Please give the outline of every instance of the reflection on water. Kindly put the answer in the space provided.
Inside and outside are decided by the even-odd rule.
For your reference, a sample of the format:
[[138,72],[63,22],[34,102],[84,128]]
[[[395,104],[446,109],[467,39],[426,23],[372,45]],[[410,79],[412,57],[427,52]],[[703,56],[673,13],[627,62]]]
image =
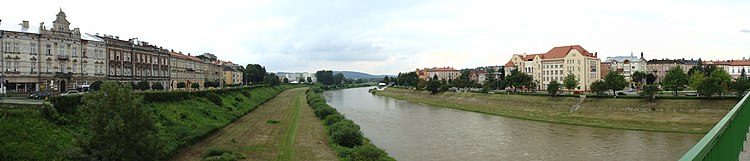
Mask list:
[[347,90],[327,91],[324,95],[330,105],[360,125],[364,134],[376,145],[384,149],[394,158],[405,161],[416,160],[573,160],[677,160],[702,137],[702,135],[620,130],[578,126],[523,120],[437,107],[368,94],[368,88],[345,89]]

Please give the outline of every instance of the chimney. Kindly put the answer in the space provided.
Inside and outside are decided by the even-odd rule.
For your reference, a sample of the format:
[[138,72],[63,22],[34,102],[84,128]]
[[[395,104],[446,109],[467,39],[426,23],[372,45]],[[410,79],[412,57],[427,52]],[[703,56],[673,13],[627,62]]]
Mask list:
[[29,21],[25,20],[23,20],[22,23],[22,27],[25,28],[29,28]]
[[114,36],[115,39],[119,39],[119,36]]
[[644,53],[642,51],[641,53],[641,59],[645,58],[644,57]]

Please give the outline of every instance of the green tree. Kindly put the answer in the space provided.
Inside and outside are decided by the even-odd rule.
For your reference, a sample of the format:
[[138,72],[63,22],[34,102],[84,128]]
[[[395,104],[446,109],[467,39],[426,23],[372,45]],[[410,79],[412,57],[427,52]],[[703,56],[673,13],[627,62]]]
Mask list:
[[307,83],[313,83],[312,77],[307,77],[306,80],[307,78]]
[[346,79],[344,75],[342,75],[344,74],[340,72],[333,75],[332,81],[333,79],[332,84],[336,85],[343,84],[344,84],[344,83]]
[[655,84],[653,83],[657,80],[657,76],[655,74],[651,73],[650,73],[646,75],[646,84]]
[[674,96],[677,96],[677,91],[684,89],[684,88],[688,83],[688,77],[680,66],[678,66],[668,70],[667,73],[661,82],[661,85],[666,89],[674,92]]
[[144,80],[141,81],[136,84],[136,87],[138,90],[145,91],[149,90],[150,88],[149,82],[148,82]]
[[705,75],[700,71],[698,70],[694,70],[690,75],[689,81],[688,82],[689,86],[693,89],[697,89],[701,82],[705,79]]
[[265,67],[264,67],[259,64],[248,64],[244,71],[243,78],[246,84],[255,84],[263,82],[267,72],[266,71]]
[[162,84],[160,83],[153,83],[151,87],[151,89],[156,90],[164,90],[164,88]]
[[733,81],[731,87],[732,91],[736,93],[738,97],[740,97],[744,96],[744,93],[750,89],[750,81],[748,80],[746,72],[744,68],[742,70],[741,68],[741,73],[739,77],[738,77],[734,83]]
[[380,82],[380,83],[384,83],[388,84],[390,82],[390,78],[387,76],[385,76]]
[[317,79],[317,82],[319,82],[324,85],[332,85],[334,84],[333,71],[329,70],[319,70],[321,71],[317,71],[315,75]]
[[643,91],[640,94],[641,96],[649,102],[654,102],[655,100],[655,95],[659,90],[659,88],[655,85],[646,85],[643,87]]
[[697,92],[701,95],[703,96],[710,97],[713,95],[721,92],[721,81],[717,78],[713,77],[709,77],[707,78],[706,78],[700,82],[697,88]]
[[574,90],[578,87],[579,83],[579,81],[574,74],[571,73],[573,72],[569,72],[569,73],[564,79],[564,87],[569,90]]
[[550,82],[547,86],[547,91],[550,95],[555,96],[556,96],[560,89],[561,85],[561,84],[554,80]]
[[84,119],[83,123],[85,127],[79,145],[84,155],[92,160],[160,160],[162,147],[158,134],[158,130],[153,120],[145,109],[142,102],[142,97],[132,93],[132,88],[128,85],[124,86],[114,82],[107,81],[102,84],[101,91],[84,95],[82,100],[83,104],[81,111]]
[[516,92],[518,88],[526,88],[533,87],[534,84],[532,76],[522,72],[516,69],[515,69],[511,71],[511,75],[510,75],[505,79],[507,79],[510,86],[514,88],[514,92]]
[[607,83],[605,81],[601,80],[597,80],[591,84],[591,88],[592,92],[596,93],[598,95],[603,95],[608,89]]
[[284,79],[283,77],[283,83],[289,83],[289,79],[285,77]]
[[613,95],[616,99],[617,95],[615,91],[624,89],[628,84],[624,77],[625,76],[623,76],[616,72],[610,72],[605,78],[606,86],[607,84],[607,89],[611,90],[613,93]]
[[200,85],[197,83],[192,83],[191,86],[192,89],[196,89],[200,88]]
[[264,76],[264,80],[263,83],[265,84],[274,85],[278,85],[280,82],[278,77],[273,73],[269,73],[268,75]]
[[177,84],[177,88],[186,88],[186,83],[184,82],[178,82]]
[[419,79],[418,74],[417,76],[416,72],[410,72],[406,73],[399,73],[396,80],[396,83],[401,86],[414,87],[415,87],[418,85]]
[[100,88],[103,82],[101,81],[96,81],[92,83],[89,88],[91,89],[89,90],[96,91],[100,90]]
[[716,69],[712,71],[709,77],[711,77],[717,79],[720,87],[719,89],[719,93],[720,97],[723,97],[723,93],[729,91],[729,87],[731,82],[732,77],[722,68],[716,68]]
[[635,82],[638,87],[641,88],[641,87],[644,83],[646,79],[647,75],[645,72],[639,71],[637,71],[632,74],[632,81]]
[[305,83],[305,79],[301,77],[298,79],[298,83]]
[[497,71],[493,68],[486,68],[486,72],[487,72],[485,75],[484,86],[485,86],[493,90],[498,89],[498,85],[497,81],[499,81],[496,79]]
[[439,89],[441,86],[442,85],[439,80],[435,79],[431,79],[427,84],[426,88],[429,92],[430,90],[432,94],[435,94],[439,92]]

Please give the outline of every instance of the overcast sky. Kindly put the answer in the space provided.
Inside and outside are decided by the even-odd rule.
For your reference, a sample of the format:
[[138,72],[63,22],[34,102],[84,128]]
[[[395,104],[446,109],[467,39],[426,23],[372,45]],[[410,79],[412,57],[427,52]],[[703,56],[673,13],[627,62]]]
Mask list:
[[80,27],[82,32],[116,35],[125,40],[132,37],[184,53],[214,53],[221,59],[232,61],[239,64],[258,63],[266,66],[269,71],[313,71],[324,69],[361,71],[376,74],[393,74],[425,67],[446,66],[461,68],[505,64],[514,53],[543,53],[556,46],[581,45],[590,52],[599,52],[600,58],[644,52],[647,59],[666,58],[740,59],[750,56],[750,0],[705,0],[701,1],[683,0],[667,1],[649,0],[607,1],[552,0],[540,1],[432,0],[428,1],[410,0],[339,0],[321,1],[261,0],[225,1],[217,0],[192,2],[178,1],[131,0],[125,1],[67,1],[57,0],[43,1],[28,0],[3,2],[0,12],[1,23],[19,23],[24,19],[37,27],[40,21],[50,26],[60,8],[67,14],[72,27]]

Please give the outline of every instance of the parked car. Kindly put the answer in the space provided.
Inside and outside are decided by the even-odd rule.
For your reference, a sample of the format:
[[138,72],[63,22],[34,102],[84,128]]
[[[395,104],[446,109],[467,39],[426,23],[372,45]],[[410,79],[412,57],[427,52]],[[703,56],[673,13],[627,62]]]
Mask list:
[[52,95],[48,92],[44,91],[38,91],[33,94],[32,94],[27,98],[36,99],[43,99],[43,98],[51,96]]
[[691,93],[687,93],[686,96],[697,96],[698,94],[694,92],[689,92]]
[[624,96],[627,95],[623,92],[618,92],[617,95],[620,96]]
[[581,91],[574,91],[573,94],[583,94],[583,92]]
[[76,90],[68,90],[70,91],[66,91],[60,94],[60,96],[62,96],[74,94],[80,94],[80,92]]

